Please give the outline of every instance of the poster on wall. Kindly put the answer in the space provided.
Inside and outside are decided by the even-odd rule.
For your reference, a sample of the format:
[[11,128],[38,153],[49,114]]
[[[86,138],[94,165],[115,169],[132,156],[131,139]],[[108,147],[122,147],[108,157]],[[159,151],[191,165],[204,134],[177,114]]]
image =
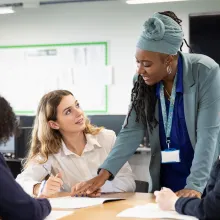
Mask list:
[[112,68],[107,65],[107,42],[99,43],[90,43],[68,44],[56,45],[22,46],[0,47],[0,94],[8,99],[13,107],[17,114],[24,115],[34,115],[41,97],[46,93],[58,89],[65,89],[71,91],[74,95],[79,100],[84,111],[88,113],[107,113],[108,109],[107,105],[108,101],[107,90],[112,78]]

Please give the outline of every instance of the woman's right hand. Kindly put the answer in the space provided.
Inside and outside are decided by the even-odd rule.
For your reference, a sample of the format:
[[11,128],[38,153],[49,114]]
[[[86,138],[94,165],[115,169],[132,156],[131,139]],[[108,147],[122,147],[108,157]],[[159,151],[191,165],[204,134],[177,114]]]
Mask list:
[[61,178],[61,174],[59,173],[55,176],[50,176],[48,180],[46,182],[42,191],[41,195],[47,197],[49,197],[59,192],[60,192],[60,190],[63,184],[63,182]]
[[101,195],[101,190],[100,188],[91,194],[86,194],[85,190],[84,192],[82,191],[78,193],[76,193],[78,189],[82,188],[86,183],[87,182],[82,182],[75,184],[71,189],[71,196],[82,197],[91,197],[95,198],[96,197],[100,197]]
[[102,169],[99,173],[99,175],[90,180],[86,181],[82,183],[76,187],[73,187],[71,191],[71,196],[79,195],[81,194],[91,195],[99,191],[100,189],[105,183],[109,178],[110,177],[110,173],[106,170],[104,170]]

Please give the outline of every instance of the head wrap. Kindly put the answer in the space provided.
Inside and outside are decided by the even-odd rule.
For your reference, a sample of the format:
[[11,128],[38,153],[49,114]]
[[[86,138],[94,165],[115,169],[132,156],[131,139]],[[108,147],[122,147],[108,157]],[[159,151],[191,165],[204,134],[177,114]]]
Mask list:
[[156,52],[173,55],[177,54],[178,51],[183,41],[184,35],[181,26],[174,20],[170,17],[159,13],[155,13],[154,15],[147,20],[144,24],[144,29],[137,43],[137,48],[148,51]]

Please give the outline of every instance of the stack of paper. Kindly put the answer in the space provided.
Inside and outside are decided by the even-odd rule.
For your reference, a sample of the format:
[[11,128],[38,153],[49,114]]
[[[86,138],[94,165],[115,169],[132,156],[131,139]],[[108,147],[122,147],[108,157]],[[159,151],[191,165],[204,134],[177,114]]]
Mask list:
[[199,220],[196,218],[191,216],[181,215],[179,214],[175,211],[163,211],[159,208],[157,204],[150,203],[145,205],[139,206],[135,206],[137,207],[127,209],[118,214],[117,217],[124,217],[143,218],[166,218],[170,219],[189,220]]
[[68,196],[69,197],[63,197],[53,198],[49,199],[50,203],[52,207],[52,208],[75,209],[88,207],[102,204],[105,202],[110,201],[114,201],[121,200],[123,199],[113,198],[89,198],[85,197],[85,198],[72,197]]

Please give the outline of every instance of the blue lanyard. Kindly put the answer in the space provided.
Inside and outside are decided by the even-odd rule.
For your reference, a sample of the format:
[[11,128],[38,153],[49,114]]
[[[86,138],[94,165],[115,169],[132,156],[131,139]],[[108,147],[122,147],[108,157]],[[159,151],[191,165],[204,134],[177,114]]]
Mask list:
[[164,90],[164,86],[162,82],[160,84],[160,96],[161,108],[163,120],[164,127],[166,138],[166,142],[168,146],[169,149],[170,145],[170,137],[172,124],[174,108],[175,101],[176,95],[176,88],[177,76],[177,72],[174,81],[171,95],[170,100],[170,102],[168,116],[167,118],[167,114],[165,101]]

